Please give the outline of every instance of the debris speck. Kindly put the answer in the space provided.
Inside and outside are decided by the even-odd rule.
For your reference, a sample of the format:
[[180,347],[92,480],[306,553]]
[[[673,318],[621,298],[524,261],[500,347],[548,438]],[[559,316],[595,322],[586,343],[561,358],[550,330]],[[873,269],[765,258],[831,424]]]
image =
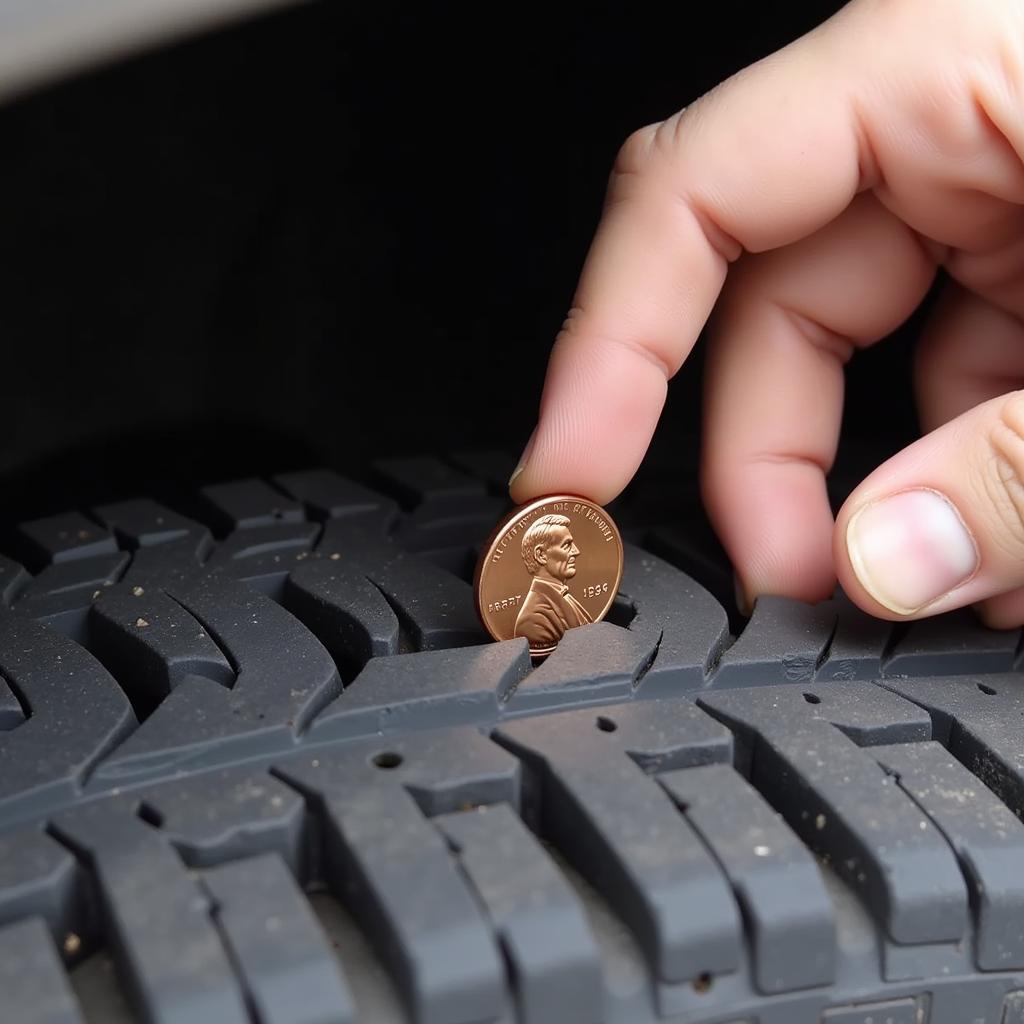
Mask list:
[[827,821],[825,814],[819,814],[816,816],[815,823],[816,829],[820,831],[824,829],[826,825]]
[[339,552],[334,552],[329,555],[331,560],[338,560],[342,557]]
[[321,765],[319,759],[313,759],[311,762],[311,766],[315,768],[317,768]]
[[63,949],[66,955],[73,956],[81,949],[81,940],[78,934],[70,931],[66,936],[63,943]]
[[769,856],[771,852],[770,847],[763,845],[758,845],[754,847],[754,854],[759,857],[765,857]]
[[98,598],[102,592],[101,590],[97,590],[93,592],[92,599],[94,600]]
[[924,819],[919,822],[919,827],[921,831],[927,830],[927,823]]
[[137,597],[144,595],[144,588],[141,586],[134,586],[132,589],[132,594]]
[[141,617],[138,617],[135,624],[139,628],[145,628],[149,626],[149,622],[145,619]]

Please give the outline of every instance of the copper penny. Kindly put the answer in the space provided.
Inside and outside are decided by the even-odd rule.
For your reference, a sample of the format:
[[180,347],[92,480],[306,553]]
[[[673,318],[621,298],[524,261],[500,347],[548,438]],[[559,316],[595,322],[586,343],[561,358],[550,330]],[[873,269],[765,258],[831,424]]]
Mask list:
[[575,495],[553,495],[532,501],[513,510],[499,524],[481,550],[474,581],[477,610],[487,630],[497,640],[526,637],[533,657],[542,657],[552,652],[567,629],[602,619],[611,606],[620,584],[623,568],[623,544],[617,527],[603,508]]

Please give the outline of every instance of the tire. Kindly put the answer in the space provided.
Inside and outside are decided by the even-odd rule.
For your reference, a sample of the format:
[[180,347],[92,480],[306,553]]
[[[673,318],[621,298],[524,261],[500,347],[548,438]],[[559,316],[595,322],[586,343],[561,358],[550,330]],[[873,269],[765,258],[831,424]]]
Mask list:
[[747,622],[731,606],[731,574],[693,499],[656,484],[627,494],[613,510],[628,542],[623,587],[609,620],[571,631],[548,661],[532,669],[524,640],[489,643],[476,617],[469,585],[476,548],[504,509],[505,458],[483,454],[381,463],[371,489],[320,470],[207,487],[191,509],[173,511],[148,500],[120,502],[23,524],[0,563],[0,1009],[3,1022],[346,1022],[685,1022],[689,1024],[1013,1024],[1024,1022],[1024,702],[1018,632],[986,631],[966,612],[897,627],[869,618],[840,597],[816,606],[763,598]]

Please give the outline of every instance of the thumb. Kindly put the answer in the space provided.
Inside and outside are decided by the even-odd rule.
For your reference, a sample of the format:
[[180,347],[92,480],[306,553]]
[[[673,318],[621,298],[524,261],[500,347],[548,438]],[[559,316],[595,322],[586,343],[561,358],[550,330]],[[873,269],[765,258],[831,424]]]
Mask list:
[[834,539],[834,557],[840,582],[850,598],[868,612],[887,619],[920,618],[978,602],[1024,585],[1024,392],[1017,391],[983,403],[917,441],[881,466],[854,491],[838,514]]

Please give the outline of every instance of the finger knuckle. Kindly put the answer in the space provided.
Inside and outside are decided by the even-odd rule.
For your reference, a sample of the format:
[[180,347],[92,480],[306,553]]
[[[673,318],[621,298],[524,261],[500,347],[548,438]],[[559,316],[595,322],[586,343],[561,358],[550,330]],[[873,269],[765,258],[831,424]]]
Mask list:
[[988,499],[1005,528],[1005,538],[999,538],[1018,558],[1024,550],[1024,390],[1007,395],[989,435],[983,480]]

